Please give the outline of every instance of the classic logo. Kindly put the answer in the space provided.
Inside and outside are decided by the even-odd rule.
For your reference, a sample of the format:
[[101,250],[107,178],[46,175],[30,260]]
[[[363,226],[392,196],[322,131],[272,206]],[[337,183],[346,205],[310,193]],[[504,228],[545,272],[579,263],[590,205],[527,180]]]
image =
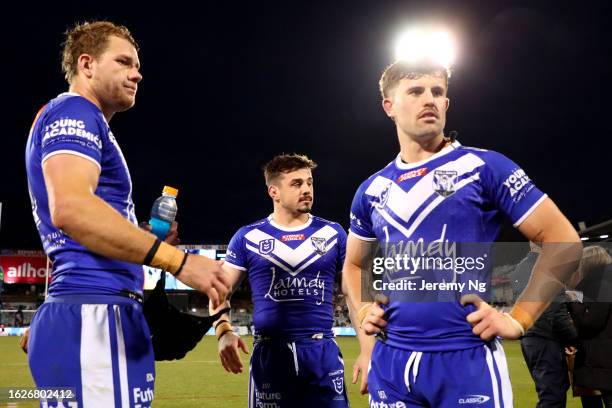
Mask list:
[[377,198],[377,200],[373,203],[375,207],[379,209],[383,209],[385,206],[389,198],[390,191],[392,183],[390,181],[380,193]]
[[425,175],[427,171],[427,167],[423,167],[423,168],[416,169],[402,174],[398,177],[397,182],[401,182],[412,178],[423,176]]
[[344,387],[343,382],[344,378],[341,376],[339,376],[332,379],[335,391],[339,394],[342,394],[344,390]]
[[290,235],[285,235],[281,236],[281,240],[282,242],[295,241],[302,241],[305,239],[305,235],[303,234],[288,234]]
[[327,246],[326,239],[321,237],[311,237],[311,242],[314,248],[315,248],[315,252],[320,255],[324,255],[327,251]]
[[442,196],[447,197],[455,192],[455,181],[458,174],[457,171],[451,170],[435,170],[433,177],[433,185],[435,192]]
[[480,395],[469,395],[467,396],[459,399],[458,402],[460,404],[482,404],[490,400],[490,396]]
[[275,240],[272,238],[268,239],[266,239],[259,241],[259,247],[258,249],[260,254],[265,255],[271,253],[274,249]]

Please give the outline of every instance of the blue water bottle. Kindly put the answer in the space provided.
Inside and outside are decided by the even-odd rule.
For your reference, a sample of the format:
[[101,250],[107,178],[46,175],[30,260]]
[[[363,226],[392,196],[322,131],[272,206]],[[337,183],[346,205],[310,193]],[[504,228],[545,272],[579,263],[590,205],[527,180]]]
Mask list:
[[178,189],[168,186],[164,186],[162,196],[156,199],[151,210],[151,216],[149,223],[152,228],[151,232],[156,235],[159,239],[164,240],[169,232],[172,223],[175,219],[177,211],[177,207],[176,198],[178,194]]

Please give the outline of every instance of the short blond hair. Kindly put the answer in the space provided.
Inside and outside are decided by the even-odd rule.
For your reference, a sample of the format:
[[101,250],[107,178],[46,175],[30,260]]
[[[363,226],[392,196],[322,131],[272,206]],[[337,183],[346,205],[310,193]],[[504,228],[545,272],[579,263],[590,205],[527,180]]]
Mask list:
[[95,58],[100,56],[106,49],[108,45],[108,40],[110,36],[115,36],[127,40],[138,50],[138,45],[127,28],[121,25],[117,25],[108,21],[89,22],[79,23],[65,32],[66,38],[63,44],[62,59],[62,70],[69,84],[77,73],[78,61],[79,56],[83,54],[90,54]]
[[448,85],[451,74],[450,68],[447,68],[432,62],[423,62],[418,64],[410,63],[403,60],[395,62],[387,67],[383,72],[379,81],[379,88],[382,98],[384,99],[388,98],[390,93],[399,83],[403,78],[411,79],[415,79],[425,75],[430,75],[439,77],[445,79],[447,86]]

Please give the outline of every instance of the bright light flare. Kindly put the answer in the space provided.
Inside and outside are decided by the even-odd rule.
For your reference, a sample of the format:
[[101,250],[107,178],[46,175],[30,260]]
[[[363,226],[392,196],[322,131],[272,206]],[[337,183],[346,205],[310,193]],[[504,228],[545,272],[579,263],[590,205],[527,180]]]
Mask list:
[[456,44],[454,39],[449,32],[443,30],[425,29],[411,29],[401,34],[396,41],[395,52],[395,61],[402,60],[412,63],[417,63],[425,61],[433,62],[439,64],[444,67],[448,68],[454,63],[456,56]]

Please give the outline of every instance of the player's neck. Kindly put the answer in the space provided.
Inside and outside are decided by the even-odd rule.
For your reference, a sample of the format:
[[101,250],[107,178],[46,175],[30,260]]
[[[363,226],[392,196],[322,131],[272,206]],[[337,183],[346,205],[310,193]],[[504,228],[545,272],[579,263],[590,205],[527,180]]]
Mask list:
[[93,90],[85,84],[83,84],[78,78],[70,85],[69,92],[78,94],[86,99],[98,107],[105,117],[107,122],[109,122],[114,114],[114,112],[109,110],[105,109]]
[[310,215],[307,213],[293,213],[279,208],[275,208],[271,216],[272,220],[276,224],[283,227],[297,227],[306,224],[310,218]]
[[400,158],[406,163],[414,163],[426,160],[428,159],[448,145],[450,141],[444,138],[443,132],[432,138],[424,140],[416,140],[407,135],[399,135],[400,151]]

